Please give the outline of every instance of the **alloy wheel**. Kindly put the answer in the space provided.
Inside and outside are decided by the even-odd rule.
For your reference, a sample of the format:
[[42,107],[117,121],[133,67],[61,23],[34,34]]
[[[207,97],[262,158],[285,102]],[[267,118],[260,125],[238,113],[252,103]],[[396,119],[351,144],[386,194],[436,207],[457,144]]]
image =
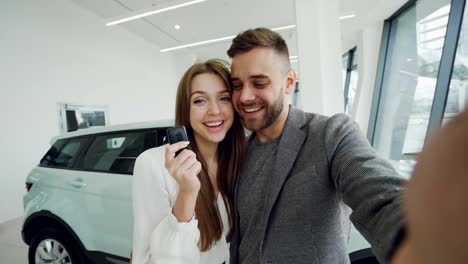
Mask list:
[[70,264],[72,263],[70,255],[67,251],[65,247],[58,241],[54,239],[45,239],[40,242],[36,249],[35,256],[35,264]]

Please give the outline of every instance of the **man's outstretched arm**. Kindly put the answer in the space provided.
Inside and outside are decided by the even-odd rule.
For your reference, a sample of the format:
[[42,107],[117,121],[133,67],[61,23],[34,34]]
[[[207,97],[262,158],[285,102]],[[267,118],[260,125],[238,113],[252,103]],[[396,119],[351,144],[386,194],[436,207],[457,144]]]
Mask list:
[[343,201],[352,208],[351,220],[355,226],[370,243],[375,254],[381,263],[387,263],[395,247],[394,242],[396,236],[402,227],[403,220],[401,204],[402,192],[406,181],[399,176],[397,172],[388,161],[378,156],[367,140],[360,131],[359,127],[347,115],[339,114],[329,118],[326,135],[327,153],[330,164],[332,178],[338,191],[343,197]]
[[404,198],[404,209],[407,222],[407,235],[393,259],[393,264],[428,264],[445,263],[458,264],[467,263],[468,257],[468,111],[464,111],[450,122],[443,128],[433,133],[420,155],[415,169]]

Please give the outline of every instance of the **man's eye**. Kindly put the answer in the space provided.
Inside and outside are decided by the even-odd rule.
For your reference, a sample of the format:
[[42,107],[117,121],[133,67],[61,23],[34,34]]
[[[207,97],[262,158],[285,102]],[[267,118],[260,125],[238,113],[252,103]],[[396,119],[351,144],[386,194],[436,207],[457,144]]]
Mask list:
[[254,83],[254,86],[257,87],[263,88],[264,87],[268,85],[268,83],[262,83],[264,82],[260,83]]
[[237,83],[233,84],[233,89],[234,89],[238,90],[242,88],[242,85],[240,84],[235,84]]

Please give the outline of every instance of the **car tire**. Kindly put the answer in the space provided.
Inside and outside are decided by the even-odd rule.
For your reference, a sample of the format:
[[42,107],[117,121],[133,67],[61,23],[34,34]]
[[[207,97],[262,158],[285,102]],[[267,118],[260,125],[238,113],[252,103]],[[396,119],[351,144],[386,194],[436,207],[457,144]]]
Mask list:
[[[78,245],[73,239],[65,234],[65,233],[53,228],[46,228],[39,231],[33,238],[29,247],[28,256],[29,264],[44,263],[52,263],[75,264],[83,264],[87,263],[85,255],[83,254]],[[43,259],[43,262],[39,261]]]

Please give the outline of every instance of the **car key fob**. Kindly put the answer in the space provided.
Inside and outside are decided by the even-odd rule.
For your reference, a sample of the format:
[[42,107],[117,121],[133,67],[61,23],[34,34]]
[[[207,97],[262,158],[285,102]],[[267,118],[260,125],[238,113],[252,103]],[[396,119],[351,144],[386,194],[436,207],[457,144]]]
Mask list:
[[[181,127],[176,127],[167,129],[167,136],[169,144],[174,144],[181,141],[189,141],[186,131],[185,127],[183,126],[179,126]],[[187,148],[188,147],[181,149],[176,152],[175,155],[176,156],[182,151]]]

